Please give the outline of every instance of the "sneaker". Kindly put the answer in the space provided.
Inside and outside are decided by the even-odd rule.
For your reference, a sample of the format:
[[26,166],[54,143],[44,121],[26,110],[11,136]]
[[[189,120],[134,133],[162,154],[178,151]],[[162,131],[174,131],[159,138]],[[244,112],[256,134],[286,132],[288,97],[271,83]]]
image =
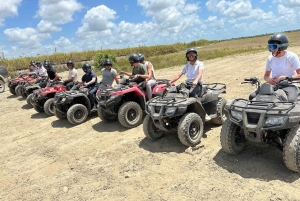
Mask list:
[[205,121],[207,121],[211,120],[211,117],[210,116],[206,114],[205,117]]

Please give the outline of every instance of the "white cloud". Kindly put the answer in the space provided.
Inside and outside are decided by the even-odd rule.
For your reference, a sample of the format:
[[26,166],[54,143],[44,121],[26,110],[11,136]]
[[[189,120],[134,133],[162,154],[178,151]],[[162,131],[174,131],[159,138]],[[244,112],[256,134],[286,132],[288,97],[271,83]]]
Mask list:
[[50,22],[48,21],[42,20],[38,23],[37,27],[38,31],[42,33],[58,32],[62,30],[63,29],[54,25]]
[[22,1],[23,0],[2,0],[0,4],[0,26],[4,26],[4,22],[5,18],[10,17],[17,16],[18,14],[18,8],[20,5]]
[[69,22],[73,20],[72,16],[75,12],[80,10],[84,7],[79,3],[75,0],[40,0],[39,3],[39,9],[37,13],[37,17],[41,17],[43,21],[44,20],[50,22],[53,24],[64,24]]
[[206,4],[208,10],[214,12],[216,12],[229,18],[231,18],[228,20],[237,20],[254,19],[259,20],[272,19],[274,16],[272,12],[265,13],[262,9],[259,8],[255,9],[252,8],[252,5],[250,0],[238,0],[232,1],[220,0],[222,1],[214,0],[209,0]]
[[25,48],[32,49],[32,48],[40,46],[40,41],[52,37],[48,34],[45,34],[37,32],[37,30],[32,28],[23,28],[25,29],[17,28],[10,28],[12,29],[8,29],[4,30],[4,34],[8,39],[8,41],[15,43],[17,43],[19,48]]
[[278,2],[292,8],[299,7],[300,7],[300,1],[298,0],[276,0],[274,1],[275,3]]
[[116,12],[113,10],[103,5],[101,5],[88,10],[82,21],[83,24],[77,31],[78,36],[83,37],[85,37],[87,32],[100,32],[108,30],[116,26],[115,25],[115,24],[111,21],[116,19],[117,17],[115,16]]

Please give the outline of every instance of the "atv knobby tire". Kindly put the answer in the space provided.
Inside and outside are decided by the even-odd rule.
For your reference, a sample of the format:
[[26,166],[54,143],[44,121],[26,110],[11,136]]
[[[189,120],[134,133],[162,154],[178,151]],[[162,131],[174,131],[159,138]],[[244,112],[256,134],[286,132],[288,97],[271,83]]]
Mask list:
[[217,112],[216,110],[217,117],[210,120],[214,124],[221,125],[225,122],[226,118],[225,114],[224,113],[224,109],[227,102],[226,99],[219,97],[218,96],[218,100],[216,108]]
[[44,110],[47,115],[52,116],[54,115],[54,98],[51,98],[47,100],[44,104]]
[[21,96],[21,93],[22,85],[18,85],[18,87],[17,85],[15,89],[16,95]]
[[66,119],[67,117],[67,115],[61,112],[54,107],[53,111],[55,116],[59,119]]
[[33,107],[34,102],[33,102],[32,98],[33,94],[32,93],[28,95],[26,99],[27,104],[32,107]]
[[4,81],[0,79],[0,93],[4,92],[5,90],[5,85]]
[[70,123],[75,125],[83,123],[87,119],[89,112],[88,114],[88,110],[84,105],[80,104],[75,104],[68,109],[67,114],[67,118]]
[[201,118],[198,114],[194,113],[188,113],[181,117],[180,121],[178,125],[178,135],[180,142],[186,146],[192,146],[192,147],[197,145],[200,144],[203,133],[203,122]]
[[246,142],[242,128],[237,125],[233,123],[228,119],[224,122],[224,123],[221,129],[220,138],[221,146],[222,148],[226,153],[234,155],[242,153],[245,148]]
[[20,91],[20,95],[24,98],[26,99],[27,97],[26,91],[23,86]]
[[33,108],[39,113],[43,113],[44,111],[45,110],[37,105],[38,104],[33,103]]
[[283,161],[286,167],[291,170],[295,172],[299,172],[300,168],[300,126],[296,126],[298,127],[291,128],[289,132],[288,132],[284,141],[283,150]]
[[99,105],[98,110],[98,115],[101,120],[105,122],[113,122],[117,120],[118,118],[118,116],[116,115],[106,113],[103,109],[103,107],[102,109]]
[[127,128],[131,128],[136,127],[140,124],[141,124],[143,116],[143,112],[139,104],[135,102],[131,101],[127,102],[125,102],[120,108],[118,114],[118,118],[121,125]]
[[14,95],[16,95],[15,89],[13,88],[9,88],[10,93]]
[[143,122],[143,129],[144,133],[148,139],[155,140],[160,138],[164,135],[164,131],[160,130],[155,126],[151,117],[149,114],[147,114]]

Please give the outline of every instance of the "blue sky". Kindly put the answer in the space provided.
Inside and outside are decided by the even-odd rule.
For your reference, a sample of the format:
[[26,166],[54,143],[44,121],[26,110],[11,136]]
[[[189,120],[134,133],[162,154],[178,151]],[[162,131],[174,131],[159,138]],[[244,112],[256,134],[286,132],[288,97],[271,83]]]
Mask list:
[[51,54],[55,52],[69,52],[100,49],[132,47],[142,45],[148,45],[169,44],[179,42],[188,42],[201,39],[216,40],[225,39],[291,30],[300,28],[300,0],[204,0],[200,1],[192,0],[3,0],[0,5],[0,50],[6,58],[16,58],[30,56],[35,56],[39,54]]

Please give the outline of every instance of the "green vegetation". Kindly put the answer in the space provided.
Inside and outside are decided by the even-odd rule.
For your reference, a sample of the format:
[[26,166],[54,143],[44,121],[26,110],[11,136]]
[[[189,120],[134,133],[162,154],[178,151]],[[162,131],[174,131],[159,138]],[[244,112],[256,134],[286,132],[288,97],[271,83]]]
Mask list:
[[[22,69],[26,69],[31,60],[39,61],[50,60],[53,65],[58,65],[65,64],[70,59],[74,61],[76,65],[76,68],[81,68],[82,62],[94,60],[92,64],[96,73],[98,74],[103,62],[104,58],[111,58],[114,63],[114,68],[118,71],[122,70],[125,71],[131,71],[131,67],[127,59],[131,53],[140,53],[144,54],[146,59],[152,62],[156,69],[168,68],[174,66],[182,65],[186,64],[185,51],[188,47],[196,47],[199,55],[198,58],[202,61],[236,54],[266,51],[266,43],[271,34],[262,34],[264,35],[246,37],[227,40],[216,41],[216,40],[211,41],[202,39],[197,41],[193,41],[189,43],[179,43],[167,45],[147,46],[142,46],[131,48],[115,49],[95,50],[79,52],[61,53],[55,53],[51,55],[39,55],[35,57],[27,57],[11,59],[0,58],[0,64],[7,67],[12,77],[14,77],[13,72]],[[290,31],[286,32],[287,35],[292,42],[297,43],[300,35],[300,30]],[[65,68],[56,70],[67,70],[68,69]]]

